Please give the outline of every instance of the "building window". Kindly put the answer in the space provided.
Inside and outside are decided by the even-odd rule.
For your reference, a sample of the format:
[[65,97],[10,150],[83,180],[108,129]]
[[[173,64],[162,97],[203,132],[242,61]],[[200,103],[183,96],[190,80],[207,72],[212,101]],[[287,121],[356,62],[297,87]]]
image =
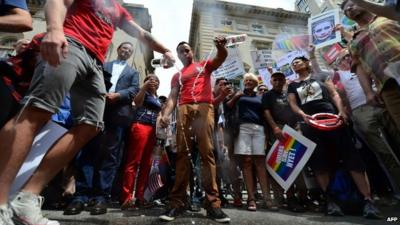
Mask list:
[[300,10],[298,11],[304,12],[306,7],[308,7],[308,0],[300,0],[298,1],[297,2],[297,8]]
[[237,27],[236,25],[237,30],[246,31],[250,30],[249,29],[249,28],[248,24],[242,23],[237,23]]
[[251,27],[252,27],[252,31],[256,33],[263,34],[264,34],[264,29],[262,25],[258,24],[252,24]]
[[308,5],[307,5],[304,10],[305,13],[311,13],[311,11]]
[[219,24],[221,28],[223,28],[225,30],[232,30],[233,28],[233,21],[229,19],[221,19],[220,22],[220,24]]

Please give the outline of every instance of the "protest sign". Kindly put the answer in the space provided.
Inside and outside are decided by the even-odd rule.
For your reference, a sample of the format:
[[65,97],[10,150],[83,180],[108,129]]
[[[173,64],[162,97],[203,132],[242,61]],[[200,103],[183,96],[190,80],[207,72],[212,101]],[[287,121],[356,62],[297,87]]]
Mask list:
[[309,45],[309,35],[305,34],[298,35],[288,34],[281,34],[276,37],[273,43],[273,48],[276,49],[291,51],[296,50],[306,49]]
[[229,48],[228,49],[228,55],[223,64],[216,70],[213,73],[214,78],[224,77],[227,79],[233,79],[239,76],[244,76],[245,72],[242,59],[240,53],[239,49],[236,47],[231,47]]
[[296,75],[292,69],[291,64],[291,63],[295,57],[302,56],[307,56],[307,52],[306,52],[303,50],[299,50],[295,51],[292,51],[288,53],[282,57],[277,60],[277,69],[285,74],[286,79],[291,80],[295,80],[297,77],[297,73]]
[[336,59],[342,49],[342,47],[337,43],[330,47],[328,51],[326,51],[323,55],[323,57],[328,64],[332,64]]
[[269,151],[266,160],[266,165],[267,169],[273,178],[281,185],[284,190],[288,190],[294,181],[302,170],[308,160],[311,156],[316,146],[316,144],[285,124],[283,131],[285,137],[285,141],[281,142],[278,140],[275,142]]
[[336,43],[341,41],[341,35],[339,31],[335,31],[335,25],[339,23],[339,12],[338,8],[333,10],[330,10],[312,17],[308,21],[308,26],[310,38],[310,43],[316,46],[317,49]]
[[267,49],[263,50],[258,50],[250,51],[250,53],[252,60],[253,65],[255,70],[257,70],[265,68],[272,65],[273,62],[272,61],[271,50]]

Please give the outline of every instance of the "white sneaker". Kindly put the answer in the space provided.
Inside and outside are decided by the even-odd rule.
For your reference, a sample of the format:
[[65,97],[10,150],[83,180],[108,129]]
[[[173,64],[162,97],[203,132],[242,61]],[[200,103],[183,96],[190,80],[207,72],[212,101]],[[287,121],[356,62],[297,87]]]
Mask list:
[[14,225],[14,224],[12,220],[12,210],[7,207],[7,205],[0,205],[0,224],[3,225]]
[[25,192],[19,192],[10,204],[12,209],[14,213],[14,219],[19,222],[26,225],[59,225],[58,221],[49,220],[42,215],[41,209],[44,199],[43,197],[31,193]]

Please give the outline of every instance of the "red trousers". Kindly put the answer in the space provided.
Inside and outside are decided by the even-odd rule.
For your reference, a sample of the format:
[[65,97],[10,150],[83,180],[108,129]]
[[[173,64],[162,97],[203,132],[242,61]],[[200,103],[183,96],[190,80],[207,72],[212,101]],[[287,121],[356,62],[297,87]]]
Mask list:
[[[131,127],[128,144],[126,151],[126,163],[124,169],[123,182],[123,186],[121,196],[121,201],[124,202],[128,200],[132,200],[132,195],[135,183],[135,177],[137,176],[136,190],[135,195],[136,199],[144,200],[144,192],[147,185],[148,180],[148,176],[151,168],[152,163],[151,159],[152,153],[155,143],[155,127],[149,125],[138,123],[133,123]],[[137,173],[139,169],[139,173]]]

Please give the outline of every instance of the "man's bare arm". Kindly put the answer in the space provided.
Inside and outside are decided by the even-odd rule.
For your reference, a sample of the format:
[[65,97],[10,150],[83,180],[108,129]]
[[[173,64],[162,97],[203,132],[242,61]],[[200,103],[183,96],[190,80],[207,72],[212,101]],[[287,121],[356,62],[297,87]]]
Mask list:
[[32,18],[29,12],[23,9],[17,8],[13,8],[9,10],[9,11],[6,15],[0,16],[0,31],[5,32],[16,32],[16,33],[28,31],[32,30]]
[[68,44],[63,31],[63,25],[66,15],[68,8],[73,4],[74,0],[66,0],[62,1],[56,0],[47,0],[44,8],[46,20],[47,28],[46,26],[47,32],[42,41],[41,48],[41,54],[43,59],[47,61],[50,65],[55,66],[60,65],[62,57],[66,57],[68,50]]
[[153,37],[149,32],[145,30],[132,20],[130,20],[122,23],[121,28],[123,30],[128,34],[133,37],[137,38],[141,41],[147,45],[152,49],[162,54],[164,54],[164,56],[169,64],[163,67],[168,67],[172,66],[175,61],[175,60],[170,50],[167,48]]
[[167,101],[164,110],[162,111],[162,115],[165,116],[169,116],[172,112],[176,106],[177,105],[177,101],[179,92],[179,87],[176,87],[172,88]]
[[380,5],[365,1],[366,0],[353,0],[351,1],[361,7],[366,9],[372,13],[377,14],[375,15],[381,16],[394,20],[400,20],[400,16],[399,12],[396,11],[395,6],[386,6]]
[[211,63],[213,68],[216,69],[224,62],[228,54],[227,50],[225,46],[227,41],[226,40],[224,37],[217,37],[214,41],[216,49],[217,49],[217,53],[214,59],[213,58]]

